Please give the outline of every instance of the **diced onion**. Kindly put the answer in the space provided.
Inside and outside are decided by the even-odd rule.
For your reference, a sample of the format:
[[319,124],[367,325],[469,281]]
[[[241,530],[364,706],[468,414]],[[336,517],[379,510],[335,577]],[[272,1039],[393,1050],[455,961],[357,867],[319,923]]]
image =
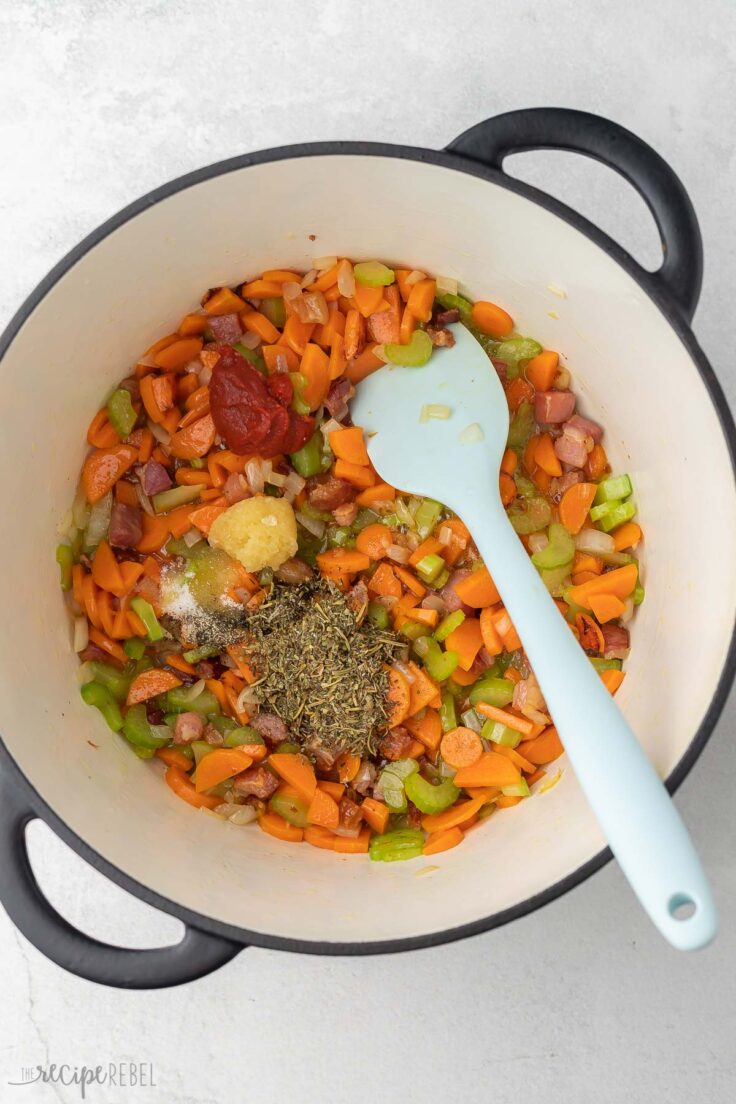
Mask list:
[[426,423],[431,419],[444,420],[449,419],[452,409],[448,406],[440,404],[424,404],[421,409],[420,415],[419,419],[420,423]]
[[86,661],[77,668],[76,677],[77,683],[81,686],[93,681],[95,677],[91,661]]
[[202,364],[199,368],[197,374],[201,386],[208,386],[211,380],[213,370],[211,366]]
[[155,439],[161,444],[167,447],[170,444],[171,436],[165,428],[159,424],[153,422],[149,419],[147,424]]
[[625,624],[629,622],[633,616],[635,607],[634,606],[633,598],[629,597],[624,601],[624,609],[620,616],[620,620]]
[[284,491],[286,496],[296,497],[306,485],[306,480],[295,472],[291,471],[288,475],[284,484]]
[[289,372],[289,365],[285,354],[280,352],[276,354],[275,363],[274,374],[285,374]]
[[409,549],[397,544],[390,544],[387,549],[387,554],[388,558],[397,563],[404,564],[410,559],[411,553]]
[[442,276],[438,276],[436,279],[436,287],[438,291],[449,293],[453,295],[458,295],[458,281],[453,278]]
[[426,278],[426,274],[418,270],[412,270],[406,278],[405,282],[407,286],[412,286],[417,283]]
[[188,548],[193,547],[196,543],[202,539],[202,533],[196,527],[192,527],[184,534],[182,539]]
[[456,772],[457,771],[443,760],[441,759],[438,770],[440,777],[445,778],[453,778]]
[[323,423],[320,428],[324,438],[328,438],[331,433],[341,430],[345,427],[341,423],[333,418],[331,418]]
[[337,256],[326,256],[314,258],[312,262],[314,268],[320,272],[328,270],[332,268],[337,264],[338,260]]
[[375,345],[371,351],[375,357],[385,363],[391,363],[386,353],[384,343],[380,343]]
[[329,309],[324,294],[318,290],[317,291],[307,292],[303,295],[303,299],[307,312],[307,322],[313,322],[319,324],[324,324],[328,322],[330,315]]
[[403,676],[410,685],[415,681],[415,677],[409,667],[400,661],[396,660],[392,665],[393,669]]
[[308,287],[313,284],[317,276],[317,271],[315,267],[305,274],[300,283],[300,286],[302,290]]
[[256,692],[252,686],[245,686],[238,696],[236,703],[236,712],[246,712],[251,708],[257,704]]
[[441,526],[437,538],[439,542],[442,546],[447,546],[451,544],[452,540],[452,529],[448,526]]
[[547,535],[541,532],[532,534],[528,538],[529,549],[533,553],[541,552],[549,543]]
[[571,375],[567,368],[562,367],[558,369],[557,374],[554,379],[553,384],[554,388],[561,390],[569,390],[571,383]]
[[316,537],[320,538],[324,535],[325,525],[323,521],[309,517],[299,511],[296,515],[296,520],[309,532]]
[[465,428],[459,435],[459,442],[464,445],[478,443],[484,440],[484,433],[481,427],[478,423],[472,423]]
[[355,280],[353,268],[349,261],[345,259],[339,263],[337,278],[337,286],[340,293],[344,297],[349,298],[353,296],[355,292]]
[[615,542],[613,537],[609,534],[593,529],[584,529],[575,536],[575,546],[578,551],[588,554],[594,555],[611,552],[615,551]]
[[66,538],[72,543],[77,533],[77,528],[74,523],[73,518],[73,512],[70,507],[65,512],[57,526],[57,535],[62,538]]
[[287,476],[278,472],[272,471],[266,478],[265,482],[271,485],[281,488],[286,484]]
[[404,537],[405,544],[411,552],[415,551],[419,546],[422,540],[417,530],[410,530]]
[[146,514],[150,516],[154,516],[155,512],[150,499],[145,493],[140,483],[138,481],[135,485],[135,491],[140,505]]
[[255,350],[261,343],[261,337],[256,333],[247,331],[240,337],[240,344],[251,350]]
[[302,289],[299,283],[292,281],[287,281],[282,284],[282,294],[285,302],[289,302],[300,297]]
[[73,650],[77,653],[81,652],[87,647],[89,640],[89,624],[86,616],[74,617]]
[[205,680],[201,679],[189,687],[182,687],[177,691],[177,695],[184,703],[190,703],[200,696],[205,688]]
[[395,512],[401,524],[415,529],[415,522],[412,514],[402,498],[397,498],[395,502]]
[[561,779],[563,772],[562,768],[558,768],[554,776],[546,781],[542,782],[539,788],[539,793],[544,793],[552,789]]
[[264,492],[265,482],[272,469],[271,461],[263,461],[257,458],[253,458],[246,463],[245,470],[245,475],[251,492],[253,495]]
[[425,609],[436,610],[441,613],[445,611],[446,607],[446,603],[438,593],[428,593],[421,602],[421,607]]
[[377,596],[372,599],[375,604],[380,605],[387,609],[391,609],[399,600],[399,598],[395,596],[386,595],[384,596]]

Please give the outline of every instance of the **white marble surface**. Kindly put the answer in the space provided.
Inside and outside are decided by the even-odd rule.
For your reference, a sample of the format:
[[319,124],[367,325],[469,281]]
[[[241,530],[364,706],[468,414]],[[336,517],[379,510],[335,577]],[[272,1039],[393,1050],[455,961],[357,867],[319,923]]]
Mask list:
[[[438,147],[484,116],[519,106],[546,104],[583,107],[611,116],[649,140],[680,172],[702,220],[707,274],[695,328],[732,400],[736,398],[733,352],[733,290],[736,266],[734,133],[727,111],[736,91],[736,20],[730,0],[659,4],[513,0],[379,4],[229,0],[206,6],[189,0],[10,0],[0,6],[0,258],[0,320],[4,323],[50,266],[94,226],[141,193],[192,168],[251,149],[318,138],[373,139]],[[122,1060],[154,1062],[157,1088],[89,1090],[89,1100],[212,1104],[216,1101],[455,1101],[623,1102],[725,1104],[736,1096],[736,934],[736,868],[734,861],[734,701],[677,799],[713,878],[722,914],[722,933],[713,948],[685,957],[664,945],[637,907],[613,864],[561,901],[505,929],[447,947],[394,957],[332,960],[250,950],[217,974],[187,988],[157,993],[120,993],[77,981],[43,959],[0,913],[0,1101],[77,1101],[78,1089],[54,1087],[10,1088],[24,1066],[57,1062],[92,1065]],[[31,830],[33,860],[49,897],[71,921],[102,938],[148,947],[175,938],[178,926],[103,881],[38,823]],[[592,217],[647,263],[657,263],[657,239],[642,203],[604,168],[559,154],[528,156],[513,169],[553,190]]]

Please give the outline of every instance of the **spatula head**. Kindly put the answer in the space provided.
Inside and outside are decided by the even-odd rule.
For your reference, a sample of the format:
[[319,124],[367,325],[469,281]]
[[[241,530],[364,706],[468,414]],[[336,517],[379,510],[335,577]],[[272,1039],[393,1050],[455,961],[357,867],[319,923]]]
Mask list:
[[[498,474],[509,426],[508,409],[502,385],[486,352],[464,326],[458,323],[450,327],[456,340],[453,348],[436,348],[426,366],[419,368],[385,366],[360,383],[351,405],[352,420],[366,431],[369,455],[382,480],[406,492],[435,498],[459,513],[475,510],[498,500]],[[449,417],[422,419],[422,411],[432,406],[449,408]]]

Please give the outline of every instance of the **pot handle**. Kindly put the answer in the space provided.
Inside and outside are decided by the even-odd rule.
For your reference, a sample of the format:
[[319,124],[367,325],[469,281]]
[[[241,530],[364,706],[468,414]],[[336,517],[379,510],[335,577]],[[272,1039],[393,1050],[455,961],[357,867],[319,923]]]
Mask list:
[[562,108],[528,108],[505,113],[481,122],[463,133],[446,147],[447,151],[480,163],[501,172],[504,159],[508,154],[540,149],[566,150],[592,157],[618,172],[635,188],[648,205],[659,230],[664,257],[662,266],[653,274],[642,269],[642,275],[677,304],[689,322],[692,318],[700,295],[703,263],[701,235],[693,206],[679,178],[663,158],[633,133],[608,119],[586,112]]
[[103,943],[77,930],[56,911],[43,895],[31,868],[25,838],[25,828],[37,816],[21,794],[16,774],[4,752],[0,781],[0,901],[16,927],[42,954],[76,976],[101,984],[128,989],[157,989],[181,984],[204,976],[230,961],[245,946],[187,925],[183,939],[178,944],[154,949],[121,948]]

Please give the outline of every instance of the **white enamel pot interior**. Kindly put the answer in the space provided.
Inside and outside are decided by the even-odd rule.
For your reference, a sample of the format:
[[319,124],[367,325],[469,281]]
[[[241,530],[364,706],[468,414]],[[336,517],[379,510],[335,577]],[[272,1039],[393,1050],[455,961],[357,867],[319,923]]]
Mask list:
[[736,545],[736,503],[731,458],[719,417],[687,343],[630,273],[582,231],[533,201],[489,177],[406,155],[301,153],[226,170],[159,199],[100,238],[50,288],[21,325],[2,362],[5,414],[0,442],[0,482],[8,529],[0,587],[4,629],[0,635],[0,730],[8,751],[54,820],[98,854],[105,869],[209,927],[267,943],[282,940],[377,949],[388,941],[428,942],[520,912],[600,855],[605,842],[564,757],[560,782],[548,792],[494,816],[450,853],[409,863],[383,864],[278,842],[253,827],[237,828],[187,806],[165,786],[160,764],[140,761],[80,698],[67,618],[53,560],[59,521],[74,495],[89,420],[105,395],[149,344],[174,328],[207,287],[235,283],[274,265],[307,270],[315,254],[378,258],[457,278],[467,295],[499,301],[513,314],[518,330],[559,351],[572,372],[581,411],[605,425],[605,444],[614,470],[631,472],[646,538],[642,560],[646,599],[633,624],[631,657],[618,701],[662,776],[668,776],[682,763],[711,708],[731,645],[736,588],[731,552]]

